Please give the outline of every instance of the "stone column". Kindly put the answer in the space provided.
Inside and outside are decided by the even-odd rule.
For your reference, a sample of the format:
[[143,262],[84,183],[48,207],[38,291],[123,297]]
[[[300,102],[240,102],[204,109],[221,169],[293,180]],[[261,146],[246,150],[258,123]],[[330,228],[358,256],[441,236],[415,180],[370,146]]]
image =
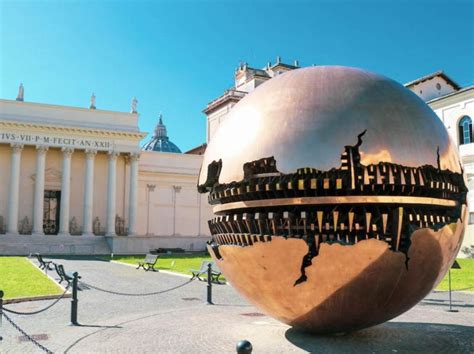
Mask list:
[[19,201],[20,175],[21,153],[23,148],[23,144],[11,144],[12,149],[11,164],[11,168],[9,189],[8,210],[7,229],[7,233],[14,234],[18,234],[18,223]]
[[137,200],[138,178],[138,167],[139,153],[132,153],[129,160],[130,162],[130,178],[129,201],[129,220],[128,235],[133,236],[137,234],[136,226],[137,212]]
[[116,203],[116,163],[117,157],[119,153],[111,151],[108,154],[108,177],[107,200],[107,209],[106,232],[106,236],[116,236],[115,229]]
[[94,161],[97,151],[93,150],[85,150],[86,160],[85,182],[84,193],[83,220],[83,236],[94,236],[93,231],[93,203],[94,181]]
[[71,159],[74,149],[65,147],[61,149],[63,156],[62,167],[61,190],[60,217],[59,230],[59,235],[64,236],[70,236],[69,229],[70,191],[71,169]]
[[43,146],[37,146],[36,170],[35,185],[34,198],[33,221],[33,226],[32,235],[44,235],[43,226],[43,219],[44,197],[45,171],[46,154],[49,147]]

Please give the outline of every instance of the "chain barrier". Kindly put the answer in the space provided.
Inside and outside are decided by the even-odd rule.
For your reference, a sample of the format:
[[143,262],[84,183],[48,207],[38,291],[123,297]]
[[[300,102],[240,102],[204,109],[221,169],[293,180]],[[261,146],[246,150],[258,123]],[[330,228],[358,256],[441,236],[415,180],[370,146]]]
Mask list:
[[123,296],[149,296],[161,294],[183,287],[189,284],[194,281],[194,279],[190,279],[190,280],[171,288],[159,291],[147,293],[124,293],[105,289],[86,283],[82,281],[79,281],[79,283],[84,285],[95,290],[111,294]]
[[49,309],[55,305],[62,299],[63,299],[70,287],[70,285],[69,283],[62,295],[58,298],[52,303],[44,308],[43,309],[31,312],[20,312],[12,310],[9,309],[4,306],[3,307],[3,311],[18,315],[33,315],[38,314],[45,311]]
[[3,317],[19,332],[29,341],[33,343],[35,345],[40,349],[49,354],[53,354],[53,352],[41,344],[31,336],[28,334],[11,319],[7,314],[3,313]]

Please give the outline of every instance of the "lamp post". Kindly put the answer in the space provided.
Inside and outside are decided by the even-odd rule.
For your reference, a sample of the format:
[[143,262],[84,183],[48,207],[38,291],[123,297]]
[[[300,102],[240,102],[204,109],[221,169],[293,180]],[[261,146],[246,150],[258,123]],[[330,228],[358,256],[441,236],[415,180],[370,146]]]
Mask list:
[[146,235],[148,236],[150,235],[149,230],[150,209],[150,193],[153,192],[156,186],[155,184],[147,184],[147,226]]

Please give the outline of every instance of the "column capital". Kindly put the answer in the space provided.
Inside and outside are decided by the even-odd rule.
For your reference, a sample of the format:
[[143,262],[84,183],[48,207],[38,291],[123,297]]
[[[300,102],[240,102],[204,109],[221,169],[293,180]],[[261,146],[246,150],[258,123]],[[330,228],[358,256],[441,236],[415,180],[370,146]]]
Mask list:
[[117,158],[120,154],[119,152],[113,151],[108,151],[108,159],[111,160],[116,160]]
[[38,153],[43,154],[44,154],[48,151],[49,147],[44,145],[37,145],[36,148],[38,152]]
[[61,150],[63,152],[63,156],[68,157],[69,157],[73,154],[74,150],[73,148],[67,147],[62,147]]
[[11,143],[10,146],[11,146],[14,153],[16,153],[21,152],[24,147],[24,145],[19,143]]
[[141,154],[139,153],[130,153],[128,156],[129,160],[132,162],[138,161],[140,157]]
[[94,159],[96,154],[97,154],[97,150],[91,149],[87,149],[83,152],[85,152],[86,158],[90,159]]

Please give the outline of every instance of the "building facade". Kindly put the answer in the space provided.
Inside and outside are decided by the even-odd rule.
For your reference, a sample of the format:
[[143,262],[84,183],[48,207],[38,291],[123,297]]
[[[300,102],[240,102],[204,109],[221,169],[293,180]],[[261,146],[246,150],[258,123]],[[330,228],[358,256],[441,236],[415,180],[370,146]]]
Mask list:
[[[115,112],[97,109],[92,96],[90,109],[24,102],[21,86],[17,100],[0,100],[0,223],[0,254],[23,254],[38,252],[53,254],[70,253],[142,253],[154,248],[173,247],[198,250],[203,249],[209,233],[206,226],[211,212],[205,200],[196,192],[196,181],[203,156],[167,152],[141,151],[140,141],[147,135],[139,131],[136,103],[132,104],[132,113]],[[167,140],[166,129],[160,118],[157,129],[162,139]]]
[[203,111],[207,117],[207,143],[211,140],[218,127],[223,121],[234,105],[240,101],[247,94],[251,92],[260,85],[270,79],[289,70],[293,70],[299,67],[298,61],[295,61],[293,65],[283,63],[278,56],[275,65],[269,62],[265,68],[261,69],[252,68],[248,64],[244,63],[240,64],[234,74],[235,83],[233,87],[227,90],[220,96],[209,103]]
[[466,183],[469,190],[467,197],[469,208],[469,222],[466,228],[463,244],[458,257],[474,257],[474,142],[472,132],[472,119],[474,119],[474,86],[470,86],[462,88],[444,73],[439,71],[421,78],[404,85],[410,89],[428,104],[438,116],[445,126],[453,142],[457,145],[463,166]]
[[[463,244],[459,256],[474,256],[474,142],[472,132],[472,119],[474,119],[474,86],[462,88],[441,70],[405,84],[407,88],[411,90],[427,103],[444,123],[449,134],[458,147],[463,166],[469,190],[468,201],[470,208],[470,222],[466,230]],[[207,117],[207,144],[219,126],[225,119],[235,104],[261,84],[266,81],[289,70],[293,70],[299,68],[297,60],[293,65],[282,63],[281,58],[278,57],[275,64],[269,63],[262,69],[251,68],[248,64],[240,64],[234,73],[235,86],[227,90],[220,96],[209,103],[203,111]]]

